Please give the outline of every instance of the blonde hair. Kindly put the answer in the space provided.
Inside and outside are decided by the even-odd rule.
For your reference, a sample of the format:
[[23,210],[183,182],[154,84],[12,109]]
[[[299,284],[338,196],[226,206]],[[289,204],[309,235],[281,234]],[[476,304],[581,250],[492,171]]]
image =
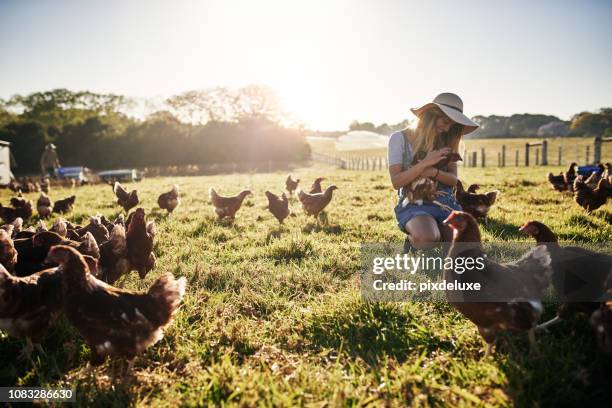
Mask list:
[[421,152],[425,153],[445,147],[450,147],[454,152],[458,151],[463,129],[462,125],[457,123],[453,123],[448,131],[438,134],[436,130],[436,120],[443,114],[438,108],[432,108],[423,113],[418,120],[414,129],[416,142],[415,151],[417,154]]

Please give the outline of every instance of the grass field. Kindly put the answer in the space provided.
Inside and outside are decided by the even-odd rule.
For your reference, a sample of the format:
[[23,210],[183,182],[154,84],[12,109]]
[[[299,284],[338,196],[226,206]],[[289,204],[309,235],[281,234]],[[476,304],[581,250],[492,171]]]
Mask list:
[[[512,138],[508,139],[468,139],[463,142],[467,153],[477,151],[479,166],[481,162],[481,149],[485,148],[485,157],[487,166],[497,166],[498,152],[502,152],[502,146],[506,145],[506,166],[515,166],[515,154],[518,149],[520,166],[524,166],[525,144],[540,141],[540,139],[530,138]],[[562,156],[561,165],[567,165],[574,161],[581,165],[586,164],[587,145],[589,149],[589,161],[593,161],[593,138],[573,138],[549,138],[548,153],[549,164],[558,166],[558,148],[562,147]],[[361,149],[357,143],[352,150],[349,143],[344,143],[344,150],[337,150],[334,139],[326,140],[320,138],[311,140],[309,142],[314,152],[341,157],[355,156],[374,157],[386,157],[387,151],[386,146],[379,148]],[[612,161],[612,143],[603,143],[602,148],[602,163]],[[530,155],[530,163],[535,165],[536,154],[534,146]],[[463,155],[463,147],[459,151]]]
[[[339,187],[328,210],[329,225],[318,228],[312,218],[306,218],[295,201],[290,204],[297,217],[290,217],[282,229],[266,208],[265,189],[280,192],[287,172],[159,179],[147,179],[137,185],[143,206],[158,226],[155,248],[158,264],[142,283],[134,273],[121,283],[127,288],[144,290],[164,271],[188,278],[188,291],[183,305],[163,340],[138,358],[132,378],[122,381],[122,362],[106,363],[92,375],[86,375],[88,348],[63,317],[52,329],[42,345],[47,355],[34,353],[35,367],[15,360],[23,343],[0,334],[0,384],[26,386],[68,386],[76,388],[78,404],[104,407],[134,405],[347,406],[599,406],[610,399],[612,364],[600,356],[586,316],[561,323],[539,337],[539,352],[529,353],[526,334],[510,334],[499,336],[494,354],[483,358],[484,344],[474,326],[445,303],[364,303],[359,295],[360,245],[366,242],[402,242],[404,237],[396,225],[392,209],[396,198],[385,172],[356,172],[323,167],[296,168],[292,173],[308,184],[320,174]],[[488,224],[482,226],[484,240],[527,240],[517,230],[528,219],[544,221],[565,241],[608,243],[612,237],[612,203],[588,216],[568,196],[551,190],[545,181],[546,168],[461,169],[460,178],[502,191]],[[110,188],[105,185],[76,188],[76,209],[69,219],[80,222],[96,211],[113,218],[119,211]],[[215,221],[207,191],[213,185],[222,194],[233,194],[250,185],[255,195],[247,199],[233,226]],[[170,217],[156,209],[156,197],[174,183],[180,184],[184,203]],[[55,189],[50,195],[54,200],[69,195],[72,191]],[[554,316],[554,305],[548,306],[544,319]],[[4,204],[11,195],[3,189],[0,200]]]

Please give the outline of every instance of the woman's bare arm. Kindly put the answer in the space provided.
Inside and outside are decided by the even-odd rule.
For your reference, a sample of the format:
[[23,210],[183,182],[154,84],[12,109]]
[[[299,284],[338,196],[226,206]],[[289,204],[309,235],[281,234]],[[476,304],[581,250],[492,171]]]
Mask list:
[[420,163],[414,165],[403,171],[402,170],[402,164],[393,165],[389,167],[389,171],[392,184],[395,189],[398,189],[402,187],[407,185],[419,177],[425,168],[427,168]]

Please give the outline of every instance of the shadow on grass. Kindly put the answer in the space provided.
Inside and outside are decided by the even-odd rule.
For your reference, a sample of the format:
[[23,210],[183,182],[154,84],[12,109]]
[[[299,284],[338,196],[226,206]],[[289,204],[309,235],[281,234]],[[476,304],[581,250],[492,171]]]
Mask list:
[[517,226],[492,217],[487,217],[486,221],[485,221],[480,224],[481,228],[497,238],[510,241],[514,240],[514,241],[518,240],[525,239],[526,235],[520,232]]
[[498,367],[508,380],[508,392],[514,397],[514,406],[608,406],[612,395],[612,359],[606,358],[599,352],[587,316],[580,316],[562,322],[550,328],[549,331],[538,335],[538,350],[530,352],[526,337],[515,334],[506,334],[499,336],[494,357]]
[[319,225],[316,223],[308,223],[302,228],[302,232],[307,233],[318,232],[322,232],[333,235],[339,235],[344,231],[340,225]]
[[392,303],[365,303],[358,301],[350,304],[348,308],[320,315],[314,315],[307,326],[305,335],[316,349],[324,348],[341,349],[352,357],[360,357],[367,363],[374,366],[387,357],[395,358],[400,363],[406,360],[409,354],[426,350],[444,349],[450,350],[452,346],[449,342],[443,341],[425,327],[417,322],[415,318]]

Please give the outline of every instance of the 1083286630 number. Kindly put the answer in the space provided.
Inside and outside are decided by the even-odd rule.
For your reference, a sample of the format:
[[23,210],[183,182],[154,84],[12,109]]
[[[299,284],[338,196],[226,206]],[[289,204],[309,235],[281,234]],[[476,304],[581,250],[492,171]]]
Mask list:
[[36,387],[0,387],[0,402],[21,402],[44,401],[69,402],[75,402],[75,394],[74,390],[67,388],[59,388],[55,389]]

